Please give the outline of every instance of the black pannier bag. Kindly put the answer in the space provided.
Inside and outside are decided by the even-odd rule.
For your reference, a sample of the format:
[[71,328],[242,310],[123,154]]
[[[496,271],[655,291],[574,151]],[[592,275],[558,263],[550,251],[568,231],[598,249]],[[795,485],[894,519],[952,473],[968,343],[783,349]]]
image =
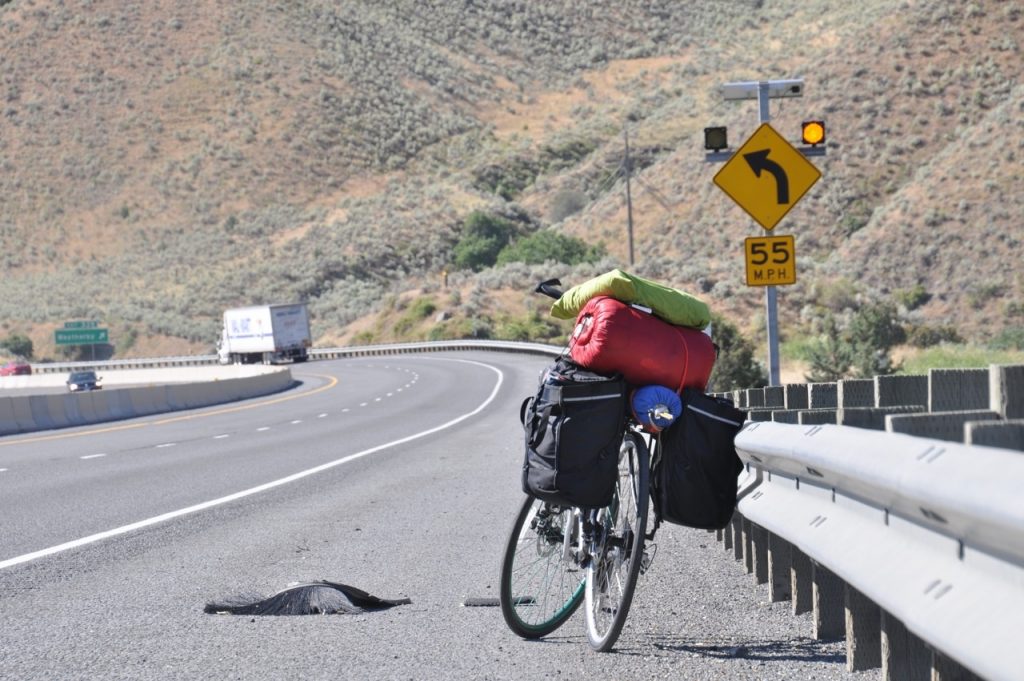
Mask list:
[[652,483],[656,520],[703,529],[721,529],[729,523],[736,507],[737,478],[744,466],[735,452],[734,439],[745,421],[745,414],[726,400],[710,396],[693,389],[685,389],[682,395],[683,413],[672,425],[661,433],[660,456],[654,463]]
[[588,508],[605,506],[611,503],[617,476],[619,450],[626,412],[626,384],[620,375],[610,377],[590,372],[563,356],[544,372],[537,394],[524,402],[520,413],[525,432],[525,457],[522,476],[523,489],[527,494],[552,503]]

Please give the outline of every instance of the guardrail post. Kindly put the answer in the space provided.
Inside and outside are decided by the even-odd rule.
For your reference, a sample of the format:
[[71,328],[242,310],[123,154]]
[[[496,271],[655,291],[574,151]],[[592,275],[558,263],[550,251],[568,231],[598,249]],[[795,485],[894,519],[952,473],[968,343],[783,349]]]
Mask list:
[[931,652],[918,637],[910,633],[903,623],[882,609],[880,616],[882,681],[931,681]]
[[881,667],[881,637],[880,608],[868,598],[847,583],[845,590],[845,614],[847,670],[852,672]]
[[932,656],[931,681],[985,681],[955,661],[937,651],[933,651]]
[[751,574],[754,569],[752,533],[753,535],[753,525],[745,516],[742,520],[742,554],[744,566],[747,573]]
[[733,547],[733,530],[735,517],[735,513],[733,517],[723,530],[723,548],[727,551],[731,551]]
[[768,543],[768,570],[769,602],[777,602],[790,600],[791,592],[792,544],[781,537],[770,532]]
[[845,631],[845,609],[844,584],[842,580],[822,565],[812,561],[813,601],[813,637],[818,640],[836,640],[844,637]]
[[794,546],[791,553],[791,568],[790,572],[792,601],[792,614],[799,615],[813,611],[813,577],[812,563],[808,556],[798,548]]
[[768,582],[769,575],[768,562],[768,555],[769,533],[766,529],[756,524],[752,524],[752,538],[751,538],[753,550],[753,572],[757,584],[764,584]]
[[733,517],[731,524],[730,523],[733,539],[733,552],[735,560],[740,561],[743,559],[743,533],[742,528],[743,522],[743,518],[741,514],[736,512]]

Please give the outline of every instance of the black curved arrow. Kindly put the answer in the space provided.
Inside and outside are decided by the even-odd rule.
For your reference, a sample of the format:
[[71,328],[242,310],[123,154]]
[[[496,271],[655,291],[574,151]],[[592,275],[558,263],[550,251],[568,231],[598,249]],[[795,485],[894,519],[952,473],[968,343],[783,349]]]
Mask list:
[[768,158],[771,149],[765,149],[758,151],[744,154],[745,159],[757,177],[760,178],[762,170],[770,173],[775,177],[777,184],[777,204],[789,204],[789,190],[788,177],[783,167],[774,161]]

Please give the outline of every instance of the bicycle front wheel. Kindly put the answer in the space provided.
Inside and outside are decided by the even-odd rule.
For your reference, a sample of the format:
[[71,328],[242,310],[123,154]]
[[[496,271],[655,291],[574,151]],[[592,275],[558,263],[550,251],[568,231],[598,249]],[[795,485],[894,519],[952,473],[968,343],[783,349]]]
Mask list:
[[506,623],[519,636],[530,639],[546,636],[567,621],[583,601],[585,570],[579,566],[579,531],[578,512],[571,507],[561,507],[528,496],[512,526],[503,559],[500,582],[500,604]]
[[649,501],[649,460],[648,449],[642,437],[634,432],[626,432],[620,449],[618,479],[613,503],[598,512],[585,590],[587,638],[592,648],[600,652],[609,651],[617,640],[626,620],[643,560],[643,553]]

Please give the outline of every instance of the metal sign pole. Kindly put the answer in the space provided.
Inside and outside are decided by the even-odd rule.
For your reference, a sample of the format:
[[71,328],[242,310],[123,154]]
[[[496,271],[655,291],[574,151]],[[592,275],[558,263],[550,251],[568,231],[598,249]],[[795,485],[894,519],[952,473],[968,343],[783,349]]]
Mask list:
[[[780,386],[780,377],[777,308],[777,293],[775,285],[765,286],[765,294],[768,358],[769,386]],[[769,94],[769,81],[759,81],[758,86],[759,124],[770,123]]]

